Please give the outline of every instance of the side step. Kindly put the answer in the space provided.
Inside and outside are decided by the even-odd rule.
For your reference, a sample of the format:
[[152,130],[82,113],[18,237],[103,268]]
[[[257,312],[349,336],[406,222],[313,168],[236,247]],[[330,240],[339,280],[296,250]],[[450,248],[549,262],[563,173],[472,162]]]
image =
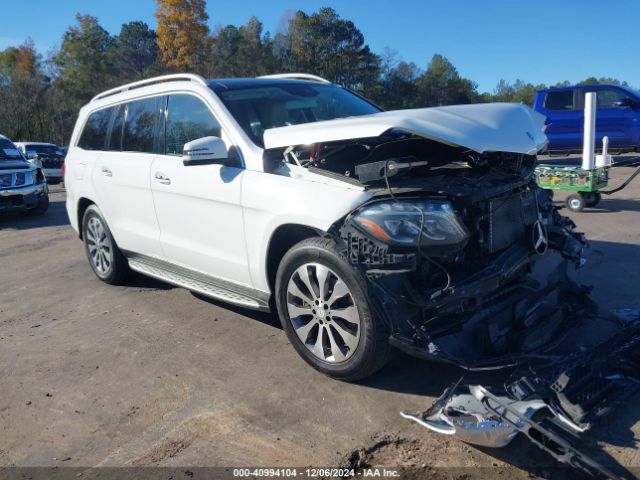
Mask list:
[[264,311],[269,311],[269,294],[261,291],[213,277],[208,275],[157,259],[128,252],[126,254],[130,268],[137,272],[198,293],[211,298],[247,308]]

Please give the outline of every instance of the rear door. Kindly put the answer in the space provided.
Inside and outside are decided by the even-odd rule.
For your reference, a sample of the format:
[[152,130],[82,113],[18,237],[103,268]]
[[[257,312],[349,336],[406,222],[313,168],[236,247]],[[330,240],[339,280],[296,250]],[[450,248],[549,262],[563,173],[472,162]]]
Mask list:
[[159,238],[160,234],[153,201],[150,182],[150,171],[158,146],[158,135],[162,122],[162,107],[165,97],[151,97],[130,102],[110,109],[111,113],[109,135],[106,141],[105,151],[99,158],[93,171],[93,178],[99,197],[99,206],[102,210],[120,248],[129,251],[157,257],[162,255]]
[[157,157],[152,166],[151,175],[153,196],[160,228],[162,248],[167,260],[214,277],[246,285],[251,285],[248,265],[241,202],[241,186],[244,170],[239,164],[235,166],[211,165],[184,165],[182,159],[183,145],[189,141],[208,136],[216,136],[225,140],[227,147],[233,150],[231,141],[222,129],[211,108],[201,97],[187,93],[176,93],[168,97],[166,115],[166,138],[164,154]]
[[549,145],[548,149],[552,151],[573,151],[582,149],[583,112],[578,108],[576,94],[574,89],[562,89],[554,90],[552,89],[545,94],[542,112],[547,118],[547,128],[545,132],[549,140]]

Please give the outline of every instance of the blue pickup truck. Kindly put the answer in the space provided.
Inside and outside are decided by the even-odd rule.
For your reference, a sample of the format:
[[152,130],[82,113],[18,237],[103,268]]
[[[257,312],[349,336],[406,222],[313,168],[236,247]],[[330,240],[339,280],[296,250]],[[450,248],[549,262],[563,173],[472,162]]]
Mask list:
[[546,116],[546,133],[549,140],[548,152],[562,153],[581,152],[583,143],[584,101],[585,92],[597,92],[596,133],[596,148],[601,149],[603,136],[609,136],[609,150],[618,152],[640,151],[640,93],[630,88],[614,85],[580,85],[582,86],[560,87],[537,91],[534,103],[534,109]]

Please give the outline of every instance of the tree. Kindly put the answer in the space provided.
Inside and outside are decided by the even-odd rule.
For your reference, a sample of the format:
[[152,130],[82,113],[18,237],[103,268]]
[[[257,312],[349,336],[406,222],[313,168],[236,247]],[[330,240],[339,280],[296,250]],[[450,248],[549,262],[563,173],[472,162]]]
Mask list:
[[461,77],[452,63],[443,56],[439,54],[435,54],[432,58],[425,72],[416,80],[417,100],[418,105],[426,107],[431,106],[471,103],[478,100],[477,85],[470,80]]
[[[394,67],[383,67],[383,72],[386,71],[382,77],[382,94],[374,98],[378,104],[387,109],[403,109],[415,107],[416,87],[416,80],[421,74],[420,69],[412,62],[399,61]],[[383,60],[384,64],[390,65]]]
[[9,47],[4,50],[0,52],[0,81],[8,81],[14,69],[17,59],[19,51],[18,47]]
[[0,68],[2,72],[3,80],[0,84],[0,131],[16,140],[32,138],[40,138],[48,133],[52,126],[52,121],[48,114],[51,110],[49,99],[50,79],[42,73],[41,58],[35,48],[33,41],[29,38],[26,42],[18,47],[11,47],[0,53]]
[[161,58],[168,69],[192,71],[202,66],[209,42],[209,29],[207,25],[208,15],[205,10],[206,0],[156,0],[157,4],[156,17],[158,22],[157,33],[157,41]]
[[59,76],[56,80],[63,84],[66,90],[79,102],[87,101],[98,92],[113,86],[116,82],[116,59],[115,40],[99,23],[95,16],[76,14],[77,25],[71,27],[65,32],[60,50],[54,57],[53,61],[59,69]]
[[592,76],[578,83],[578,85],[582,85],[605,84],[611,84],[625,86],[629,86],[626,81],[621,81],[615,78],[609,77],[603,77],[597,78]]
[[155,31],[151,30],[146,23],[139,21],[135,21],[125,24],[123,24],[119,35],[116,40],[118,57],[120,70],[120,77],[126,80],[135,78],[142,79],[146,76],[151,68],[155,64],[158,57],[158,49]]
[[211,52],[206,71],[210,76],[219,77],[252,77],[273,72],[275,68],[275,63],[272,42],[268,34],[262,35],[262,23],[252,16],[247,23],[239,27],[231,25],[218,29],[216,35],[212,40]]
[[542,84],[534,85],[530,83],[527,83],[522,80],[518,79],[512,84],[503,79],[501,79],[495,89],[493,94],[490,98],[490,101],[523,103],[532,107],[535,97],[536,91],[546,89],[546,85]]
[[363,35],[351,21],[340,18],[332,8],[325,7],[310,15],[299,10],[290,22],[286,41],[289,57],[289,66],[297,70],[317,74],[352,89],[364,92],[373,87],[379,76],[379,57],[371,52],[369,46],[365,44]]

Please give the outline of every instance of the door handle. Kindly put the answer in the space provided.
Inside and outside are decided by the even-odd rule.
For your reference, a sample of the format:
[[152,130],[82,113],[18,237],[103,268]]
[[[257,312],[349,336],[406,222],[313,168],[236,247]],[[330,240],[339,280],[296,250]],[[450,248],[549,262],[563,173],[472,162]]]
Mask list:
[[162,173],[158,172],[156,172],[154,176],[155,182],[165,185],[167,185],[171,184],[171,180]]
[[101,173],[106,176],[108,177],[112,177],[112,172],[109,168],[105,167],[102,167],[101,169]]

